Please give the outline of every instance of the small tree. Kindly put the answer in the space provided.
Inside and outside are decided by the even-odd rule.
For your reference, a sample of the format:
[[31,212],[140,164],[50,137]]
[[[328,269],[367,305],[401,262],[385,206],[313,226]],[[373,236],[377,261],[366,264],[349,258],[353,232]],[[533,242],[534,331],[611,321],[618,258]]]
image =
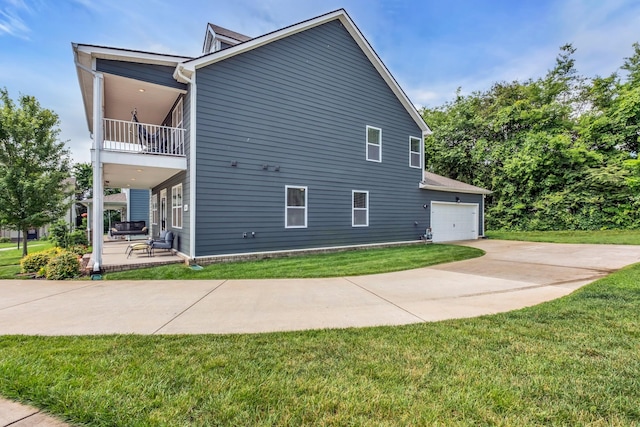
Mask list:
[[69,153],[64,143],[57,140],[59,132],[59,118],[53,111],[42,108],[34,96],[20,95],[17,107],[10,97],[6,89],[1,89],[0,94],[0,222],[8,227],[22,232],[24,239],[23,256],[27,255],[27,234],[29,229],[43,226],[60,218],[67,206],[66,200],[69,196],[64,182],[69,176]]

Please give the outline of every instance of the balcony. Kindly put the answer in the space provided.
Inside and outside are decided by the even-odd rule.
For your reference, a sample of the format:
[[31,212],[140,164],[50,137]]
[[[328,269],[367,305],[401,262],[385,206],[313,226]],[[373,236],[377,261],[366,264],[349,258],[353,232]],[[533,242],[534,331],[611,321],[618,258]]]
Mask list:
[[101,162],[103,166],[103,177],[105,187],[114,188],[138,188],[147,189],[156,186],[180,172],[187,169],[184,129],[137,122],[112,119],[103,119],[103,128],[104,136],[101,149]]
[[184,143],[184,129],[136,122],[110,119],[103,119],[104,137],[102,150],[130,153],[163,155],[166,156],[185,156]]

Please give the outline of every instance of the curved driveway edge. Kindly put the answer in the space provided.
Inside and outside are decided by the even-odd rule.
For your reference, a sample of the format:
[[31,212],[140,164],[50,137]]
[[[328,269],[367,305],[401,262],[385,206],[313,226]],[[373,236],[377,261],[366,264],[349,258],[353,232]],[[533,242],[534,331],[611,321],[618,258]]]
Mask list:
[[490,240],[459,242],[486,251],[486,255],[480,258],[406,271],[376,275],[318,279],[164,281],[28,281],[10,280],[0,281],[0,335],[15,334],[38,335],[147,334],[245,333],[407,324],[504,312],[537,304],[563,296],[626,265],[640,262],[640,246],[555,244]]

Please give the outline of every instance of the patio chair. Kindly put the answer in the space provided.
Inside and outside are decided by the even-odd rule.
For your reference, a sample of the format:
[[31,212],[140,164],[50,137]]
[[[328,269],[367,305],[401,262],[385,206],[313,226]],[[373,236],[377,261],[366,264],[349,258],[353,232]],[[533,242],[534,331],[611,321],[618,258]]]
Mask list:
[[155,249],[165,249],[171,251],[173,246],[174,234],[170,231],[165,231],[161,233],[159,240],[151,240],[150,245],[151,255],[153,255]]

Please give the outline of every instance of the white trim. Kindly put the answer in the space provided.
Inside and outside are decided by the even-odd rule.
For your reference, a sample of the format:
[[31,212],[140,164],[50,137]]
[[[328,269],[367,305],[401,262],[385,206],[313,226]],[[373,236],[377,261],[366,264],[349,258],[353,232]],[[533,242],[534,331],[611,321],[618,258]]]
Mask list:
[[[171,210],[171,229],[183,229],[183,216],[184,212],[183,203],[184,199],[183,194],[183,187],[182,183],[180,183],[171,187],[171,199],[172,203]],[[179,203],[176,203],[176,199],[179,194]],[[177,223],[179,218],[179,224]],[[177,215],[177,211],[179,214]]]
[[434,185],[426,184],[420,181],[419,186],[420,190],[421,189],[429,190],[441,192],[453,193],[472,194],[480,194],[484,195],[493,193],[491,191],[483,189],[469,189],[450,187],[444,187],[440,185]]
[[[422,169],[422,164],[424,140],[421,140],[419,137],[411,136],[409,138],[409,166],[412,168],[417,168]],[[412,143],[414,140],[418,140],[418,152],[412,151]],[[414,154],[418,154],[419,158],[417,159],[419,160],[418,165],[413,165],[412,158]]]
[[[160,215],[159,220],[160,224],[159,231],[163,231],[167,229],[167,207],[168,203],[167,194],[167,188],[160,189],[159,209]],[[164,199],[164,207],[163,209],[162,201]],[[164,224],[163,223],[164,220]],[[164,225],[164,229],[163,226]]]
[[[369,227],[369,211],[370,206],[369,191],[357,190],[352,190],[351,214],[352,218],[352,227]],[[358,193],[366,194],[366,208],[357,208],[354,206],[355,202],[355,194]],[[366,224],[355,224],[355,214],[356,210],[359,211],[365,211],[366,215]]]
[[74,51],[85,54],[90,55],[94,58],[107,59],[128,62],[136,62],[159,65],[175,66],[179,63],[193,59],[192,57],[162,54],[111,47],[73,43],[72,47]]
[[241,43],[235,46],[178,64],[174,73],[174,78],[180,82],[186,83],[189,78],[195,74],[195,70],[257,48],[267,44],[337,19],[350,34],[399,100],[403,106],[423,132],[430,135],[431,131],[413,104],[359,30],[343,8],[335,11],[273,32]]
[[[366,127],[365,140],[366,144],[365,145],[365,152],[366,160],[368,161],[382,163],[382,130],[383,129],[367,125]],[[378,131],[378,142],[377,144],[369,142],[369,131],[370,129]],[[378,146],[378,159],[369,158],[369,146]]]
[[[285,206],[284,215],[285,229],[302,228],[307,228],[308,224],[308,186],[286,185],[285,188]],[[288,206],[288,189],[299,189],[304,191],[304,207],[294,206]],[[288,212],[291,208],[300,210],[302,207],[304,210],[304,225],[288,225]]]
[[151,195],[151,225],[156,227],[159,223],[159,195],[160,194],[156,193]]
[[[172,128],[183,128],[184,116],[183,99],[181,96],[173,109],[172,109],[171,114]],[[176,116],[179,116],[179,120],[176,120]]]

